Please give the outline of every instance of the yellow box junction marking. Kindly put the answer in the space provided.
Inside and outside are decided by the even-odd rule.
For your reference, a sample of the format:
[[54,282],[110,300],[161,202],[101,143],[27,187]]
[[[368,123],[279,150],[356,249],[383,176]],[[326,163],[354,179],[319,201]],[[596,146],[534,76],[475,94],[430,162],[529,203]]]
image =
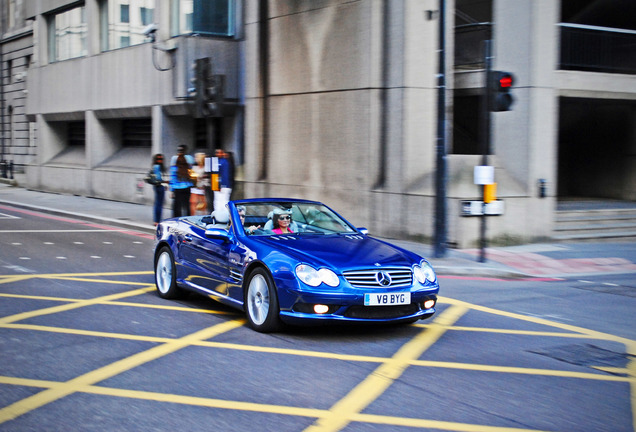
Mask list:
[[153,360],[174,352],[190,345],[194,342],[211,338],[243,325],[243,320],[233,320],[216,325],[154,347],[80,376],[63,383],[58,384],[48,389],[14,403],[0,410],[0,424],[10,420],[75,392],[82,391],[87,387]]
[[[636,355],[636,341],[575,326],[476,305],[449,298],[440,297],[438,302],[452,305],[430,324],[414,324],[423,330],[390,358],[223,343],[204,340],[242,325],[242,321],[229,321],[178,339],[132,335],[21,324],[16,321],[38,316],[55,313],[95,304],[167,309],[203,313],[229,313],[175,306],[141,304],[119,301],[154,290],[154,284],[96,279],[102,277],[152,274],[152,272],[123,272],[118,273],[100,273],[0,276],[0,284],[18,282],[35,278],[145,286],[143,288],[88,300],[0,293],[0,297],[22,298],[63,302],[67,304],[0,318],[0,328],[8,328],[144,341],[163,344],[65,382],[25,379],[0,376],[0,384],[27,386],[45,388],[42,392],[0,410],[0,424],[67,395],[77,392],[97,394],[217,408],[316,418],[316,422],[306,430],[313,431],[339,431],[351,422],[359,422],[419,428],[474,432],[506,432],[531,430],[387,416],[360,413],[363,409],[379,397],[410,366],[461,369],[487,372],[528,374],[621,382],[628,382],[630,387],[633,427],[636,432],[636,361],[632,359],[625,368],[597,368],[598,370],[627,376],[612,376],[603,374],[432,361],[422,361],[417,359],[447,331],[467,331],[536,336],[596,339],[623,343],[629,355]],[[339,360],[381,363],[376,370],[329,410],[232,401],[121,389],[102,388],[93,384],[190,345],[217,348],[335,359]],[[558,328],[564,332],[551,332],[463,327],[453,325],[468,309]]]
[[452,306],[434,320],[433,324],[423,331],[400,348],[393,357],[387,360],[377,368],[370,375],[330,409],[329,415],[321,418],[313,425],[306,429],[307,432],[332,432],[339,431],[349,424],[353,415],[359,413],[382,394],[395,380],[399,378],[412,361],[417,359],[445,333],[445,327],[452,324],[469,310],[461,306]]

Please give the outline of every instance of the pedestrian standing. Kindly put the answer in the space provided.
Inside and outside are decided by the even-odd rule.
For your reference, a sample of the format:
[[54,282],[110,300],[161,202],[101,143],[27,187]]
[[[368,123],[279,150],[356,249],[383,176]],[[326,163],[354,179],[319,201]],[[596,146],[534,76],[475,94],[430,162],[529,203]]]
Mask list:
[[218,159],[219,190],[214,192],[214,210],[224,209],[231,197],[234,177],[234,167],[232,153],[227,153],[220,149],[216,149],[216,156]]
[[172,157],[170,169],[170,188],[173,194],[173,217],[180,217],[185,215],[190,216],[190,196],[193,185],[192,178],[192,168],[194,161],[192,156],[186,154],[187,150],[187,146],[183,145],[178,145],[177,155]]
[[155,227],[162,219],[162,213],[165,197],[165,188],[168,183],[164,178],[165,172],[164,158],[163,154],[160,153],[153,156],[151,171],[152,184],[154,192],[153,218]]
[[209,176],[206,176],[205,169],[205,153],[200,152],[195,154],[195,159],[196,163],[193,167],[195,178],[193,178],[194,186],[191,190],[191,214],[194,215],[207,213],[205,192],[205,189],[210,187],[210,181]]

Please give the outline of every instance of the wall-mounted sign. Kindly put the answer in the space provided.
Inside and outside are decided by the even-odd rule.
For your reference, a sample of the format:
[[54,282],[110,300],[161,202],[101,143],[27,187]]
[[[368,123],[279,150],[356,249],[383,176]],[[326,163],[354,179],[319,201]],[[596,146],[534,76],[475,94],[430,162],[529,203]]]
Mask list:
[[482,216],[484,213],[484,207],[486,216],[494,216],[503,215],[505,208],[503,200],[497,200],[486,204],[482,201],[472,200],[465,200],[461,201],[460,216]]

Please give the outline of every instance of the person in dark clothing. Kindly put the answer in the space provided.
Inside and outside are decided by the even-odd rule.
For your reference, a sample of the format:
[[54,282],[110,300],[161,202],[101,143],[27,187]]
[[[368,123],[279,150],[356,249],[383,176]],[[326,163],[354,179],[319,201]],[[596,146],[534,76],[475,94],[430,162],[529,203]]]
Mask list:
[[153,190],[155,198],[153,208],[153,219],[155,226],[161,221],[163,206],[165,198],[165,188],[168,183],[164,178],[165,173],[164,158],[163,154],[158,153],[153,156],[152,167],[152,172],[154,176]]
[[177,155],[172,158],[170,170],[170,188],[174,195],[173,200],[173,217],[180,217],[185,215],[190,216],[190,191],[193,185],[190,172],[194,163],[194,158],[190,155],[186,155],[187,146],[183,145],[179,145]]

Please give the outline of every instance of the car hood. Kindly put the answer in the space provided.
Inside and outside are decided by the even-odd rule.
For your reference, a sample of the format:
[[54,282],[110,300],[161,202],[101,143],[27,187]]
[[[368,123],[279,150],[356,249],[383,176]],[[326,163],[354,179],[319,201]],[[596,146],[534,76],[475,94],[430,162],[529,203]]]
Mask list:
[[308,236],[298,235],[251,238],[270,249],[275,249],[300,261],[317,266],[326,266],[338,269],[350,269],[383,266],[410,266],[419,262],[422,258],[413,253],[368,236],[358,234],[348,235]]

